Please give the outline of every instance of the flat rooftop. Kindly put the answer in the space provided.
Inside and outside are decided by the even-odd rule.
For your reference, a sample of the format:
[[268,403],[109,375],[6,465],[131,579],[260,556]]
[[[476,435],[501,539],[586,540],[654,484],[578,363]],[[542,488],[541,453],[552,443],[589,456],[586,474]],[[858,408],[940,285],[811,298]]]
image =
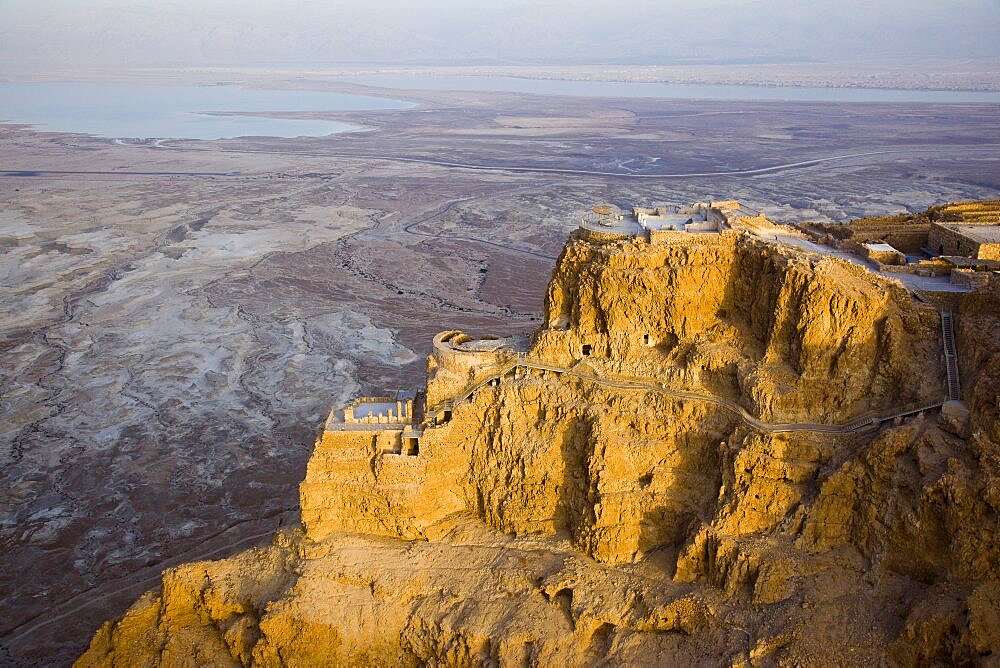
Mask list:
[[598,232],[615,234],[632,236],[636,236],[642,232],[641,226],[634,220],[630,218],[626,218],[622,220],[616,220],[612,219],[599,221],[584,219],[580,226],[585,229]]
[[1000,243],[1000,224],[985,225],[981,224],[939,223],[943,227],[963,235],[980,243],[986,243],[991,244]]
[[865,243],[864,246],[870,250],[878,252],[899,252],[898,250],[889,244],[885,243]]
[[960,256],[940,256],[936,259],[942,260],[958,268],[964,268],[984,270],[1000,270],[1000,261],[985,259],[971,258]]

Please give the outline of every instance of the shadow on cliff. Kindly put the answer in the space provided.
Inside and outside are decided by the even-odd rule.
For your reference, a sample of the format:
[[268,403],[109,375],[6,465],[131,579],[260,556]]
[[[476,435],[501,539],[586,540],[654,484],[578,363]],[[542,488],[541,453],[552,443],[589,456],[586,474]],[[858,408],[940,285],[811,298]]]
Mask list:
[[734,251],[734,256],[722,295],[717,314],[721,321],[736,328],[740,335],[740,342],[747,353],[756,358],[761,357],[770,343],[775,315],[784,280],[784,269],[771,257],[763,253],[751,253],[738,243]]
[[758,366],[747,377],[739,378],[732,367],[714,375],[709,384],[717,392],[733,392],[747,409],[778,421],[846,423],[870,411],[884,412],[930,403],[943,392],[941,357],[934,315],[914,305],[905,290],[881,284],[862,269],[843,262],[822,260],[823,266],[799,256],[784,255],[757,242],[748,241],[736,243],[732,265],[717,310],[720,330],[728,326],[736,331],[734,344]]
[[588,416],[577,416],[563,433],[560,445],[560,452],[563,466],[562,477],[558,490],[556,510],[557,526],[560,532],[566,532],[573,541],[579,544],[581,536],[594,524],[595,520],[592,498],[592,482],[589,470],[589,466],[594,450],[593,425]]
[[[557,525],[584,551],[602,561],[620,563],[646,558],[672,576],[680,547],[714,516],[721,480],[718,443],[724,436],[716,427],[712,414],[700,417],[698,428],[672,431],[676,404],[651,407],[664,418],[661,434],[646,434],[633,424],[630,433],[622,437],[621,428],[640,408],[629,402],[622,413],[609,412],[610,406],[600,404],[575,419],[560,443],[563,468],[556,509]],[[615,429],[602,430],[602,419],[615,421]]]
[[671,578],[675,574],[678,556],[683,546],[698,533],[701,527],[710,523],[715,515],[722,481],[721,459],[718,444],[722,436],[706,424],[706,429],[679,433],[669,471],[666,475],[646,474],[638,480],[639,485],[653,486],[656,477],[669,479],[665,486],[658,485],[649,495],[646,508],[639,519],[635,558],[661,569]]

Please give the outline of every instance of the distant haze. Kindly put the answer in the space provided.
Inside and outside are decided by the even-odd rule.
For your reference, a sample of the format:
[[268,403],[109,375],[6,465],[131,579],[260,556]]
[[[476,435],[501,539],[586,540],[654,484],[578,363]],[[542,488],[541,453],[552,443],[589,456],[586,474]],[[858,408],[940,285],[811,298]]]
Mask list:
[[666,64],[677,63],[838,61],[872,59],[941,59],[994,58],[1000,56],[1000,0],[880,0],[875,2],[716,0],[429,0],[338,0],[316,1],[244,0],[0,0],[0,60],[7,68],[48,66],[115,67],[186,66],[320,66],[362,64]]

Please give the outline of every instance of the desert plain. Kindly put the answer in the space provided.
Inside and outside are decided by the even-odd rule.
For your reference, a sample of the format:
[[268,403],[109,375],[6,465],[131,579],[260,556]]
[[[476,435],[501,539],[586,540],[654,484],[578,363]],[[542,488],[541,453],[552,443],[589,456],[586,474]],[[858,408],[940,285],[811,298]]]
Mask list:
[[79,655],[100,623],[120,614],[170,566],[267,544],[279,526],[297,523],[298,490],[316,433],[330,408],[357,395],[421,384],[432,336],[445,328],[497,335],[526,334],[538,326],[547,282],[568,231],[598,201],[623,205],[735,198],[780,222],[838,222],[861,216],[921,210],[944,201],[996,198],[1000,189],[1000,119],[996,105],[767,102],[586,98],[476,92],[375,91],[319,79],[257,80],[254,85],[374,93],[417,103],[410,110],[308,114],[361,125],[369,130],[322,137],[123,141],[0,125],[0,401],[0,476],[0,664],[65,663]]

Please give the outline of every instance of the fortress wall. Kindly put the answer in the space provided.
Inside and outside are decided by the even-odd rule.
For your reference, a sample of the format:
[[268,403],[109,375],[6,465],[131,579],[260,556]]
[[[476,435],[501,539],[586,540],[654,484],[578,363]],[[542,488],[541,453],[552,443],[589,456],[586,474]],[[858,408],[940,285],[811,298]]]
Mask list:
[[717,224],[727,222],[726,216],[718,209],[714,207],[707,207],[706,212],[706,218],[709,222]]
[[595,242],[604,242],[622,240],[632,238],[633,234],[601,231],[593,230],[581,227],[576,231],[579,237]]
[[649,239],[650,243],[659,245],[686,241],[690,239],[690,233],[684,231],[672,230],[649,230]]
[[474,365],[492,362],[495,358],[495,353],[491,351],[472,351],[459,349],[460,344],[471,342],[472,338],[463,332],[456,330],[443,332],[434,337],[433,342],[432,354],[438,368],[459,375],[465,375]]
[[919,254],[922,248],[928,245],[928,237],[930,228],[929,224],[915,225],[893,225],[869,226],[862,228],[851,225],[852,239],[860,243],[884,241],[903,252],[913,255]]
[[317,442],[316,448],[332,461],[349,460],[359,453],[367,457],[373,454],[384,452],[399,452],[403,430],[395,428],[378,430],[374,425],[373,429],[355,430],[324,431]]
[[951,283],[968,287],[974,289],[983,289],[988,287],[990,283],[990,273],[982,271],[976,271],[965,269],[956,269],[951,274]]
[[500,349],[480,351],[462,349],[457,346],[474,341],[471,337],[458,330],[452,330],[441,333],[434,337],[432,352],[428,360],[427,408],[432,408],[446,400],[451,399],[473,384],[496,374],[507,362],[511,355],[511,351],[501,348],[502,344],[497,344]]
[[[430,527],[448,515],[468,509],[467,499],[459,493],[464,474],[469,468],[468,450],[462,447],[451,424],[425,429],[421,436],[419,455],[397,454],[398,442],[404,432],[398,430],[325,432],[317,442],[299,490],[302,522],[308,538],[318,542],[337,532],[345,532],[394,537],[408,540],[424,538]],[[466,403],[455,410],[460,413],[472,410]]]
[[377,434],[371,432],[351,431],[327,432],[323,433],[314,448],[313,454],[308,463],[305,479],[300,485],[300,497],[301,519],[307,535],[315,540],[319,540],[338,528],[343,528],[332,508],[334,499],[343,495],[344,491],[340,483],[345,480],[354,480],[361,485],[370,471],[368,464],[375,454],[377,447]]
[[804,236],[793,228],[785,226],[778,225],[762,214],[752,215],[739,214],[729,218],[728,221],[731,226],[735,228],[741,227],[761,233],[770,234],[782,233],[780,234]]
[[[406,496],[404,488],[394,495],[391,486],[419,479],[420,458],[398,455],[402,430],[368,431],[325,431],[316,444],[299,491],[302,523],[309,538],[318,541],[335,532],[342,531],[374,533],[409,538],[416,537],[416,532],[405,527],[386,527],[380,518],[387,505],[385,497],[394,498],[390,503],[398,503],[395,497]],[[387,465],[375,465],[388,459]]]

